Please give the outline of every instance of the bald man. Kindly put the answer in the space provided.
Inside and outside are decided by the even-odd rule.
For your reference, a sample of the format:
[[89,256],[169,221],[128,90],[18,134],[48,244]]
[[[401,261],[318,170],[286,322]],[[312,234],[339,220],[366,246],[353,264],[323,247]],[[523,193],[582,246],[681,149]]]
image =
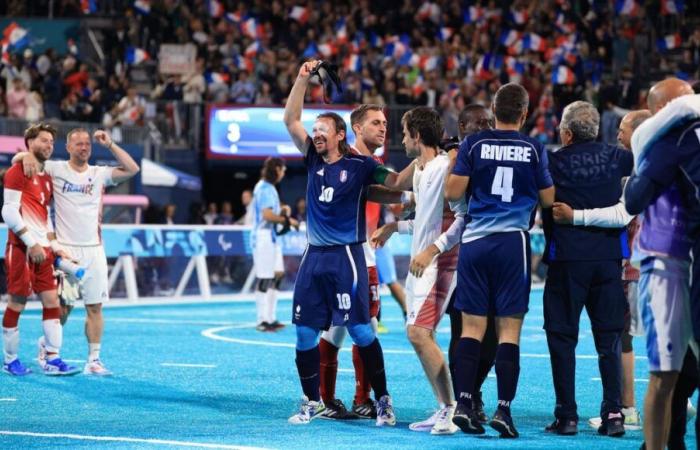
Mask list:
[[[693,322],[690,301],[690,254],[691,246],[697,261],[700,250],[700,126],[699,120],[680,120],[643,152],[635,146],[644,144],[647,140],[633,138],[634,151],[642,157],[636,163],[637,172],[628,182],[625,191],[626,208],[631,215],[645,212],[634,258],[642,263],[639,285],[639,303],[642,313],[647,340],[650,377],[644,405],[645,424],[644,429],[645,447],[650,450],[663,450],[668,440],[671,417],[671,401],[678,376],[691,338]],[[646,103],[654,116],[674,99],[693,94],[691,86],[682,80],[671,78],[655,84],[650,91]],[[660,121],[653,117],[636,132],[646,137],[661,127]],[[700,280],[700,272],[696,264],[694,275],[696,280]]]

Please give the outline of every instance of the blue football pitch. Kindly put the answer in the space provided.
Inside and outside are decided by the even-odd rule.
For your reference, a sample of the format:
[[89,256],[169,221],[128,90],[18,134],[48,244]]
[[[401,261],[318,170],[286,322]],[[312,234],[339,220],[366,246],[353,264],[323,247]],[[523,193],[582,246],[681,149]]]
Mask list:
[[[40,311],[26,311],[21,318],[21,359],[36,371],[23,379],[0,375],[0,446],[4,449],[53,448],[331,448],[410,448],[637,449],[642,441],[641,431],[633,431],[618,439],[601,437],[585,423],[588,417],[597,416],[602,393],[590,324],[584,313],[577,355],[577,398],[581,420],[579,435],[571,437],[549,436],[542,430],[552,419],[554,399],[545,335],[542,330],[542,291],[534,290],[523,333],[520,381],[512,412],[521,436],[518,440],[501,440],[490,428],[485,436],[436,436],[408,431],[408,423],[426,418],[435,406],[432,391],[406,338],[399,310],[391,298],[384,297],[383,322],[390,331],[380,336],[386,358],[388,382],[399,422],[395,428],[376,428],[371,421],[338,422],[317,420],[306,426],[287,425],[287,418],[295,412],[301,394],[294,361],[294,333],[291,325],[277,333],[262,333],[254,331],[255,309],[254,302],[107,308],[102,359],[115,376],[101,379],[81,375],[63,378],[46,377],[37,372],[35,343],[40,334]],[[87,352],[83,330],[84,312],[79,308],[66,326],[63,357],[82,367]],[[354,382],[350,351],[343,351],[340,356],[337,393],[346,404],[352,401]],[[642,403],[648,375],[642,340],[637,339],[636,392],[638,408]],[[494,409],[496,400],[496,381],[491,374],[483,390],[488,413]],[[449,321],[446,317],[437,336],[444,350],[449,339]],[[289,318],[290,303],[280,302],[281,318]],[[694,432],[691,424],[686,443],[694,448]]]

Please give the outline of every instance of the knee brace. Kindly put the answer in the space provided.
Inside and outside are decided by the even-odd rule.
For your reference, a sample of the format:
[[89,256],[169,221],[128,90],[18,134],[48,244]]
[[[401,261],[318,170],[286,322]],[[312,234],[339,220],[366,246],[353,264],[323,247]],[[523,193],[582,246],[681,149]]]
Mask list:
[[296,349],[300,351],[306,351],[312,349],[318,345],[319,330],[314,329],[306,326],[301,325],[297,325],[296,330],[297,338]]
[[257,286],[257,290],[260,292],[265,293],[270,288],[274,281],[273,279],[258,279]]
[[368,322],[367,324],[358,324],[347,327],[349,333],[352,339],[355,344],[361,347],[365,347],[371,344],[374,340],[376,336],[371,326]]

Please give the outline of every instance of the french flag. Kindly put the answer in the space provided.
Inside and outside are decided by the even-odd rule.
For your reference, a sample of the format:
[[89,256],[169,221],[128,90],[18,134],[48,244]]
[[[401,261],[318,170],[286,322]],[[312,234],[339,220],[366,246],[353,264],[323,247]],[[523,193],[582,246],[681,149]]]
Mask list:
[[569,34],[575,33],[577,29],[576,24],[572,22],[568,22],[566,17],[564,13],[559,12],[556,17],[555,24],[556,28],[562,33]]
[[151,8],[150,0],[135,0],[133,4],[133,6],[137,13],[144,15],[146,15],[150,14]]
[[399,60],[407,51],[407,47],[404,43],[399,40],[394,41],[390,42],[385,46],[385,56],[389,56]]
[[504,31],[501,35],[500,39],[500,43],[505,46],[509,47],[516,43],[520,38],[520,33],[514,30],[507,30],[509,31]]
[[255,56],[262,51],[262,46],[259,41],[256,41],[252,43],[246,48],[244,53],[246,57],[250,58]]
[[222,4],[219,0],[208,0],[207,8],[208,12],[211,17],[216,18],[222,17],[225,13],[225,10]]
[[615,0],[615,11],[617,15],[625,15],[636,16],[639,11],[639,6],[636,0]]
[[485,53],[487,54],[482,55],[477,62],[475,69],[476,75],[481,78],[485,78],[486,79],[491,77],[492,55],[489,53]]
[[81,10],[84,14],[88,14],[95,13],[97,10],[97,4],[96,0],[81,0]]
[[346,22],[344,18],[342,18],[337,21],[335,25],[336,41],[341,44],[347,42],[348,38],[348,34],[347,29]]
[[28,31],[20,26],[16,22],[12,22],[4,29],[3,34],[4,40],[14,49],[18,49],[23,47],[29,44],[29,36]]
[[255,18],[251,17],[244,21],[241,26],[241,31],[247,36],[253,39],[261,39],[264,35],[264,29],[262,25],[258,23]]
[[318,50],[322,56],[323,55],[326,59],[336,54],[337,50],[337,48],[329,42],[327,42],[318,46]]
[[421,56],[419,66],[423,71],[431,71],[437,69],[440,60],[438,56]]
[[205,81],[209,84],[227,84],[230,79],[229,73],[219,72],[208,72],[204,74]]
[[575,84],[576,78],[574,73],[568,66],[560,65],[554,69],[552,73],[552,84]]
[[140,48],[136,47],[128,47],[126,53],[126,63],[133,65],[137,65],[141,63],[150,59],[150,55],[144,50]]
[[241,13],[237,11],[237,12],[230,13],[226,13],[224,16],[225,20],[233,24],[238,24],[242,22],[242,17]]
[[438,31],[438,36],[439,40],[444,42],[450,39],[450,38],[453,34],[453,29],[448,27],[441,27]]
[[415,81],[412,87],[412,92],[415,97],[419,96],[425,91],[424,80],[422,76],[418,76]]
[[520,75],[524,74],[525,70],[525,65],[517,60],[516,58],[512,57],[505,57],[505,64],[508,74],[512,76],[516,74]]
[[527,23],[529,16],[527,11],[525,10],[520,10],[516,11],[511,9],[509,13],[509,17],[512,22],[519,25],[523,25]]
[[475,23],[479,22],[483,20],[485,15],[482,7],[476,6],[470,6],[466,8],[463,14],[463,22],[468,24],[471,23]]
[[410,49],[406,49],[406,50],[397,60],[397,64],[400,66],[416,66],[420,62],[419,55],[414,55]]
[[535,33],[529,33],[524,36],[523,41],[523,48],[534,51],[540,52],[544,52],[546,49],[546,41]]
[[661,0],[661,13],[664,15],[673,15],[682,13],[684,10],[684,0]]
[[9,43],[3,40],[0,44],[0,64],[8,64],[10,61],[10,57],[8,49],[9,49]]
[[303,25],[308,21],[309,17],[309,13],[307,8],[302,6],[293,6],[290,11],[288,17],[298,22]]
[[419,9],[417,13],[418,18],[423,21],[427,20],[431,20],[434,22],[439,21],[440,13],[440,7],[436,4],[428,1],[423,3]]
[[677,34],[668,35],[664,37],[657,40],[657,47],[661,52],[666,51],[674,49],[680,47],[681,43],[681,38],[680,34],[676,33]]
[[353,54],[346,57],[343,64],[344,68],[348,71],[353,72],[362,72],[362,59],[357,55]]
[[243,57],[236,55],[233,62],[238,69],[247,71],[248,72],[252,72],[254,69],[254,64],[252,60],[253,59]]
[[383,40],[380,36],[373,32],[369,33],[368,41],[371,46],[375,48],[378,48],[383,46]]

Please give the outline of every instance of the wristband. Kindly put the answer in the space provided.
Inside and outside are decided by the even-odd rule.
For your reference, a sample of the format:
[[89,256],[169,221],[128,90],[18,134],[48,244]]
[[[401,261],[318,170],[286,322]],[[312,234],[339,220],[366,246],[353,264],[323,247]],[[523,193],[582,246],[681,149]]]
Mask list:
[[26,246],[28,248],[30,248],[37,244],[37,243],[33,237],[32,238],[31,233],[28,229],[27,231],[19,236],[19,237]]

